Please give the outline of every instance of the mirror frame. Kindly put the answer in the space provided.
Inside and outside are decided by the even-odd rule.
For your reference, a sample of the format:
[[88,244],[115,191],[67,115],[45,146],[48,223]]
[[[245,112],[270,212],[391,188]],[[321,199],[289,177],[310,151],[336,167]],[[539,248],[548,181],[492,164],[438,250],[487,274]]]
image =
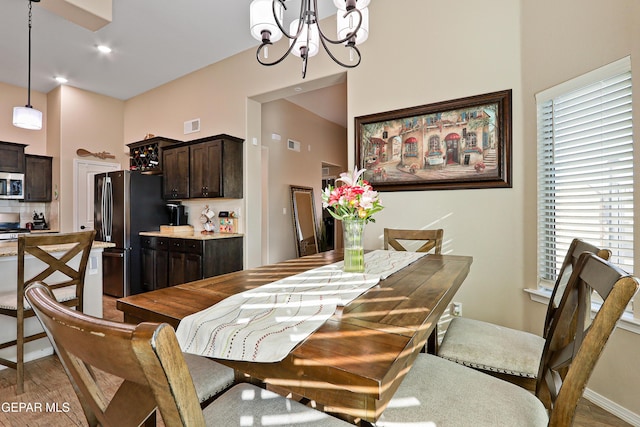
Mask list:
[[[290,188],[290,192],[292,215],[293,234],[296,246],[296,252],[298,257],[310,255],[318,253],[317,224],[313,188],[309,187],[295,186],[291,185]],[[298,194],[308,194],[310,199],[311,220],[313,228],[313,235],[301,240],[299,239],[300,217],[301,212],[298,205],[299,203],[296,196]]]

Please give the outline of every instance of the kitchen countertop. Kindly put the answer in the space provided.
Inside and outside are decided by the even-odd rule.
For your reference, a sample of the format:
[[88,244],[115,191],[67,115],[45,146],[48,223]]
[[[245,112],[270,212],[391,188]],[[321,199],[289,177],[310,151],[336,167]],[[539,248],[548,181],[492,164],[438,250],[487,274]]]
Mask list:
[[[10,242],[0,242],[0,257],[4,257],[17,256],[18,252],[17,247],[17,241]],[[91,249],[102,249],[115,246],[115,244],[110,242],[94,241]],[[71,244],[66,244],[64,245],[52,245],[43,247],[49,252],[57,252],[63,250]]]
[[175,238],[187,239],[200,240],[207,240],[242,237],[244,234],[232,233],[222,233],[218,232],[212,233],[204,233],[197,231],[173,232],[147,231],[149,232],[140,232],[139,235],[142,236],[158,237]]

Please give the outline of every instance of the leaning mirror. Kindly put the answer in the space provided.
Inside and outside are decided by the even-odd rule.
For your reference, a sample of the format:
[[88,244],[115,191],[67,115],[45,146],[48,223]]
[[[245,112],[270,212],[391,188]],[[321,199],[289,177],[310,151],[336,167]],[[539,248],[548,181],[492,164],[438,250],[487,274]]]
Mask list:
[[316,229],[315,208],[314,204],[313,189],[308,187],[290,186],[291,195],[292,211],[294,233],[297,253],[298,257],[314,254],[318,252]]

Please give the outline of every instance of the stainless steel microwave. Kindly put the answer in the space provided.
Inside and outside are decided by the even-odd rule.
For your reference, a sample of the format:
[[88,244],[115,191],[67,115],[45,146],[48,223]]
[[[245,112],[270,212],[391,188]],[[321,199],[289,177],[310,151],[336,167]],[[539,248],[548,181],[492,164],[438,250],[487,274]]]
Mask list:
[[0,172],[0,199],[24,199],[24,174],[18,173],[8,173]]

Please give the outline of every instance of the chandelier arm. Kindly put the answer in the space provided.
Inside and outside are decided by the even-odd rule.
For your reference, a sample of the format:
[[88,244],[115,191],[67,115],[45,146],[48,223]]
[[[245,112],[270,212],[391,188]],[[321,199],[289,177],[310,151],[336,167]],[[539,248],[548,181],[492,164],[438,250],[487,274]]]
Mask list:
[[276,65],[282,62],[290,53],[296,44],[292,42],[286,52],[278,59],[273,62],[265,62],[260,58],[260,54],[263,48],[267,46],[267,45],[271,45],[274,43],[268,42],[266,43],[262,43],[257,49],[256,54],[256,58],[258,62],[262,65],[267,66],[271,66]]
[[[354,36],[355,36],[360,29],[363,20],[361,11],[357,7],[345,12],[344,18],[353,13],[357,13],[359,17],[358,24],[355,29],[344,38],[338,40],[334,40],[326,36],[321,27],[319,21],[317,21],[317,26],[318,30],[321,40],[324,40],[332,44],[342,44],[347,42]],[[317,0],[313,0],[315,9],[317,13]],[[326,44],[325,47],[326,50]]]
[[280,30],[284,36],[291,40],[297,40],[301,33],[304,25],[303,19],[305,10],[305,0],[301,0],[300,9],[299,22],[298,33],[294,36],[290,35],[288,31],[284,28],[277,18],[275,7],[275,3],[280,2],[286,11],[286,7],[283,0],[273,0],[272,5],[272,9],[275,21]]
[[347,46],[352,49],[357,55],[357,62],[353,64],[346,64],[344,63],[334,56],[330,49],[327,45],[324,38],[321,37],[320,40],[325,50],[332,60],[339,65],[345,68],[355,68],[360,64],[361,60],[361,54],[358,48],[354,45]]

